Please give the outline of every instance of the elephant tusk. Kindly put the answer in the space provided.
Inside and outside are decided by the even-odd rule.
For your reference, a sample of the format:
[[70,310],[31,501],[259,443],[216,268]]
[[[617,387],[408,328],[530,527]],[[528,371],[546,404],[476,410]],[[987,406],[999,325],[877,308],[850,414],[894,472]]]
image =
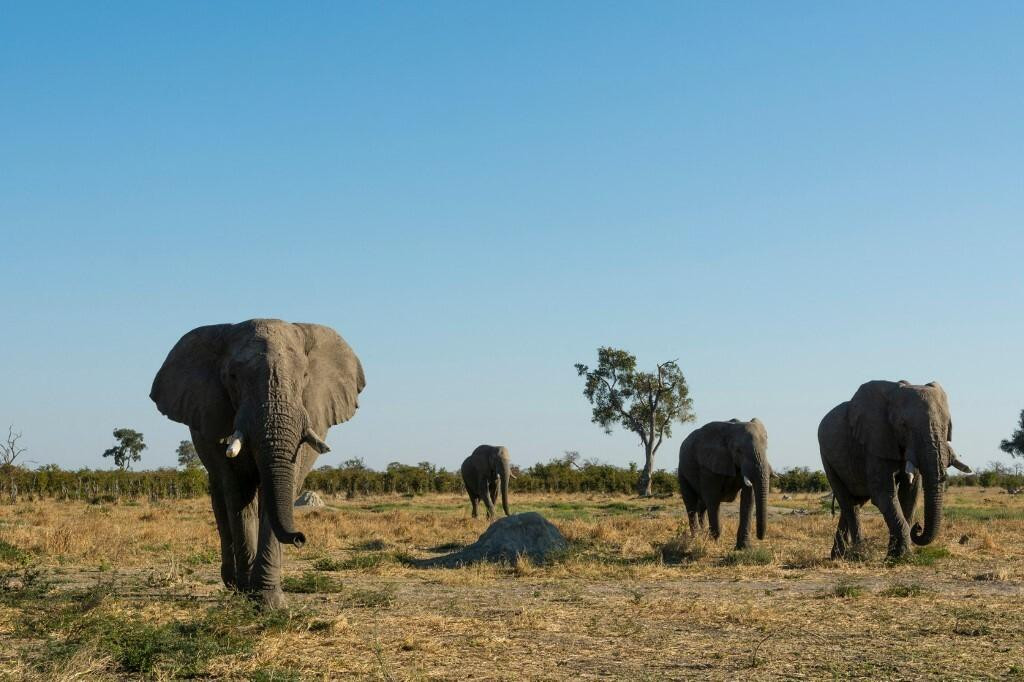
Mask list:
[[907,460],[905,470],[911,484],[913,484],[916,468],[913,462]]
[[315,449],[318,453],[323,454],[330,451],[330,447],[314,432],[311,428],[307,427],[301,439]]
[[972,469],[967,465],[958,459],[957,454],[948,442],[946,445],[949,455],[949,466],[953,467],[964,473],[973,473]]
[[240,453],[242,446],[242,433],[239,431],[235,431],[234,433],[227,437],[220,440],[221,443],[227,445],[225,453],[228,458],[234,458]]
[[964,473],[968,474],[973,473],[972,469],[967,465],[954,456],[951,458],[950,465],[953,467]]
[[753,487],[753,485],[751,481],[748,477],[744,476],[743,478],[743,482],[746,487]]

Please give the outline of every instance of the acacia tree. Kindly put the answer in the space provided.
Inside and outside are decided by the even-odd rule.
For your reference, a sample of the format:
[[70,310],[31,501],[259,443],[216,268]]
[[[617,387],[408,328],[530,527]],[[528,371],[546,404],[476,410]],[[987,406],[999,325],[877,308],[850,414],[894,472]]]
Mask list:
[[104,451],[103,457],[113,457],[115,465],[123,470],[129,468],[132,462],[137,462],[141,460],[141,452],[147,447],[140,432],[127,428],[120,428],[113,431],[113,436],[118,440],[118,444]]
[[188,440],[181,440],[176,450],[177,458],[179,466],[185,467],[187,470],[197,467],[201,464],[198,454],[192,441]]
[[639,436],[645,452],[645,464],[637,486],[638,496],[650,496],[655,454],[665,438],[671,436],[673,422],[683,423],[693,421],[692,403],[686,381],[675,360],[658,364],[653,372],[637,372],[635,356],[624,350],[601,346],[598,350],[598,363],[595,369],[579,363],[575,365],[578,375],[585,377],[584,395],[593,406],[592,420],[610,434],[614,425],[618,424]]
[[1014,457],[1020,457],[1024,458],[1024,410],[1022,410],[1019,420],[1019,426],[1009,439],[1002,440],[1000,444],[1000,449]]

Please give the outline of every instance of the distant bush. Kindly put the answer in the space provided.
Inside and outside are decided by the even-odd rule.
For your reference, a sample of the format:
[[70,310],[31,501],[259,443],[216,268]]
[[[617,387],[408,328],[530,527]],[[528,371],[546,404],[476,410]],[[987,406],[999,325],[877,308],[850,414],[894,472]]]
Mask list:
[[949,486],[963,486],[998,487],[1009,490],[1014,489],[1024,489],[1024,466],[1018,463],[1011,467],[998,462],[990,462],[988,466],[984,469],[977,470],[970,474],[951,475],[947,479]]
[[807,467],[797,467],[784,470],[778,474],[778,478],[773,485],[773,488],[781,492],[826,492],[832,490],[824,472],[819,470],[812,471]]

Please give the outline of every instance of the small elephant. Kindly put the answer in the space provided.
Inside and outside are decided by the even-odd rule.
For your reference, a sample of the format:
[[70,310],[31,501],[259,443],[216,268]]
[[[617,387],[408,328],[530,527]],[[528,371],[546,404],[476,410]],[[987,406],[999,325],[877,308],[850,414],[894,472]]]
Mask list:
[[280,582],[281,543],[302,546],[306,537],[294,527],[293,501],[318,455],[330,450],[322,438],[330,426],[347,421],[354,415],[365,380],[361,363],[350,347],[333,329],[315,324],[293,324],[271,319],[255,319],[240,323],[203,326],[186,333],[173,347],[154,379],[150,396],[163,415],[189,426],[196,451],[208,472],[212,504],[221,544],[221,576],[226,586],[250,593],[270,608],[284,606]]
[[480,445],[462,462],[461,471],[464,483],[472,504],[472,518],[478,518],[478,501],[484,500],[488,520],[494,516],[494,504],[500,484],[502,506],[506,516],[510,515],[508,503],[508,483],[511,478],[509,451],[505,446]]
[[[817,431],[823,466],[841,512],[831,554],[833,558],[842,557],[862,540],[858,509],[869,500],[878,507],[889,529],[888,556],[893,558],[908,554],[911,544],[928,545],[940,532],[946,468],[952,466],[969,473],[970,468],[959,461],[951,446],[952,424],[946,393],[936,381],[922,386],[908,383],[876,380],[862,384],[850,400],[839,404],[824,416]],[[919,524],[909,527],[921,483],[924,487],[924,528]]]
[[766,531],[767,499],[772,471],[767,458],[767,438],[765,426],[756,417],[747,422],[737,420],[710,422],[692,432],[680,446],[678,476],[681,492],[687,512],[691,533],[697,533],[698,520],[703,528],[703,517],[706,510],[712,538],[718,539],[720,532],[719,506],[722,501],[732,502],[741,490],[739,525],[736,543],[736,549],[748,548],[751,513],[756,507],[756,534],[758,539],[763,539]]

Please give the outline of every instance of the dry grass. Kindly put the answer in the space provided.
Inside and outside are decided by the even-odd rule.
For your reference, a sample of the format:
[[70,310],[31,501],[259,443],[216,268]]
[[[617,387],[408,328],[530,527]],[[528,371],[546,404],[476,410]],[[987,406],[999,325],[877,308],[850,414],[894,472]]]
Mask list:
[[0,641],[0,679],[112,679],[198,675],[209,678],[269,680],[358,678],[391,680],[464,679],[809,679],[1024,678],[1024,500],[990,491],[952,489],[947,498],[949,517],[940,540],[916,560],[889,566],[884,561],[884,527],[876,513],[864,513],[868,549],[860,562],[832,562],[827,558],[836,521],[822,509],[818,495],[773,496],[768,539],[743,553],[732,552],[736,509],[729,508],[721,541],[683,536],[681,501],[592,496],[517,496],[514,511],[540,510],[572,541],[572,551],[552,564],[477,565],[454,570],[409,568],[401,559],[472,542],[487,522],[469,518],[469,502],[455,496],[329,500],[328,507],[300,513],[298,522],[310,541],[304,550],[286,549],[286,575],[298,592],[289,593],[290,611],[282,615],[257,614],[226,596],[219,583],[218,544],[207,502],[92,506],[78,503],[28,502],[0,507]]

